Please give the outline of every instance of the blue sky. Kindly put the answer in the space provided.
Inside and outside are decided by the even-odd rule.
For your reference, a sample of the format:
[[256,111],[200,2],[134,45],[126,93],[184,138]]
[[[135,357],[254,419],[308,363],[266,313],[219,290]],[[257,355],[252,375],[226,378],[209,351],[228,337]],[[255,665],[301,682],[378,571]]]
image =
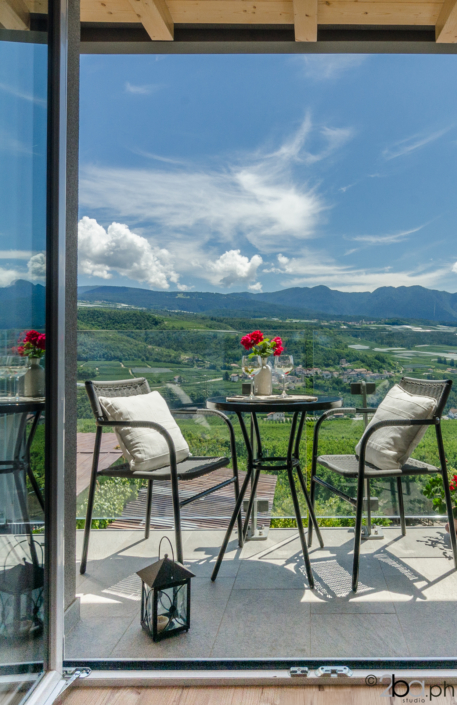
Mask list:
[[340,290],[372,290],[380,286],[420,285],[451,291],[457,291],[457,56],[156,56],[83,56],[81,60],[80,212],[80,285],[123,285],[173,291],[271,291],[288,287],[324,284]]
[[19,278],[43,283],[45,274],[46,216],[46,153],[47,105],[46,101],[47,83],[47,45],[1,41],[0,46],[0,268],[0,286],[8,286]]

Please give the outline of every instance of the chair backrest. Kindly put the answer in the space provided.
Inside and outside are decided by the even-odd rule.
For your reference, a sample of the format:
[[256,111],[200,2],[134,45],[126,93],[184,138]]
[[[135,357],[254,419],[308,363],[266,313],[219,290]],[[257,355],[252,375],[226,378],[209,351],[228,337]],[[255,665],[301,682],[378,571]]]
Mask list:
[[435,398],[437,402],[437,406],[434,415],[441,418],[452,386],[452,380],[422,380],[404,377],[399,381],[399,386],[404,390],[413,395],[427,396]]
[[85,382],[86,391],[88,395],[92,410],[97,419],[105,417],[99,402],[99,397],[124,397],[133,396],[150,393],[148,381],[144,378],[133,378],[133,379],[110,381],[102,381],[98,382],[90,381]]

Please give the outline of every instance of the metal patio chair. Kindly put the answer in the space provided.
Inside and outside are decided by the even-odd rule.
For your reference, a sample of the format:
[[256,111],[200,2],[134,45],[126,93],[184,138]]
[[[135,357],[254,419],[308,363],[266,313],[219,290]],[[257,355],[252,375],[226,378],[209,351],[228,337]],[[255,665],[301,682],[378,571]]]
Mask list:
[[[80,573],[84,575],[86,568],[96,486],[98,477],[114,477],[148,479],[146,518],[145,525],[145,538],[149,538],[153,488],[153,480],[170,480],[171,484],[175,535],[178,562],[183,563],[183,557],[180,514],[181,507],[206,496],[232,483],[234,484],[235,504],[239,495],[238,471],[234,431],[230,420],[221,412],[208,409],[186,409],[170,410],[172,414],[187,415],[201,414],[218,416],[226,423],[229,429],[233,477],[190,497],[180,501],[179,496],[179,481],[191,480],[210,473],[227,465],[231,459],[227,457],[190,456],[185,460],[177,463],[173,441],[166,429],[156,423],[148,421],[110,421],[106,419],[99,402],[99,396],[109,397],[130,396],[150,393],[150,388],[145,377],[127,380],[98,382],[86,381],[85,386],[97,425],[85,525]],[[153,428],[164,437],[169,447],[170,465],[153,471],[132,471],[128,463],[117,465],[98,471],[98,464],[103,427],[127,427]],[[239,546],[243,544],[241,518],[239,513],[238,520],[238,536]]]
[[[353,591],[357,592],[364,497],[364,480],[368,480],[368,490],[370,478],[396,478],[402,535],[406,535],[406,528],[402,484],[402,477],[440,473],[443,479],[454,565],[457,570],[457,544],[447,470],[441,428],[441,419],[452,385],[452,381],[419,380],[405,377],[399,381],[399,386],[410,394],[433,397],[437,402],[433,418],[422,420],[391,419],[375,423],[363,434],[359,458],[354,455],[318,455],[319,431],[324,421],[335,413],[373,413],[377,410],[373,408],[340,408],[325,412],[316,423],[314,431],[310,495],[311,503],[314,508],[316,484],[319,484],[350,503],[356,510],[352,587]],[[365,461],[366,446],[369,439],[379,429],[391,426],[435,426],[440,467],[409,458],[400,470],[382,470]],[[357,478],[357,495],[355,499],[317,476],[317,464],[348,478]],[[312,546],[312,523],[309,519],[308,532],[308,546]],[[367,494],[368,514],[370,511],[369,490]]]

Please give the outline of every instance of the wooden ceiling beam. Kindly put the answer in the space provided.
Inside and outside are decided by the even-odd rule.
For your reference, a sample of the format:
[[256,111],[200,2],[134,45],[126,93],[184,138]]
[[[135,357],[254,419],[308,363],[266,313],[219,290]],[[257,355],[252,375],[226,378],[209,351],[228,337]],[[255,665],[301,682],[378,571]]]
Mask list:
[[168,7],[165,0],[129,0],[130,4],[136,15],[143,25],[152,40],[157,41],[172,41],[174,37],[174,24]]
[[9,30],[28,30],[30,27],[30,14],[24,0],[0,0],[0,25]]
[[436,43],[457,43],[457,0],[445,0],[436,24],[435,29]]
[[295,37],[295,41],[300,42],[317,42],[317,30],[318,0],[293,0]]
[[[436,26],[443,7],[443,0],[318,0],[316,10],[315,0],[157,0],[155,4],[150,0],[81,0],[81,22],[137,23],[144,20],[143,24],[153,39],[171,40],[173,36],[173,23],[198,24],[244,24],[295,24],[296,41],[315,41],[318,25],[360,25],[399,26],[403,25]],[[149,21],[147,25],[146,11],[140,12],[147,3]],[[158,11],[160,1],[163,14]],[[151,11],[152,4],[156,10]]]

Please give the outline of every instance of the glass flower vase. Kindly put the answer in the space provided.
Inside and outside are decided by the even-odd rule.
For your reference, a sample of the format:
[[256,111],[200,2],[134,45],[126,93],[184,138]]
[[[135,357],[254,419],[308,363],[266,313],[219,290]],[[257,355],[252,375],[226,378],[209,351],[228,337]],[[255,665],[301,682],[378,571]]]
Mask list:
[[266,358],[262,358],[262,368],[256,376],[254,382],[254,390],[256,395],[261,396],[267,396],[272,394],[272,371],[271,367],[268,363]]

